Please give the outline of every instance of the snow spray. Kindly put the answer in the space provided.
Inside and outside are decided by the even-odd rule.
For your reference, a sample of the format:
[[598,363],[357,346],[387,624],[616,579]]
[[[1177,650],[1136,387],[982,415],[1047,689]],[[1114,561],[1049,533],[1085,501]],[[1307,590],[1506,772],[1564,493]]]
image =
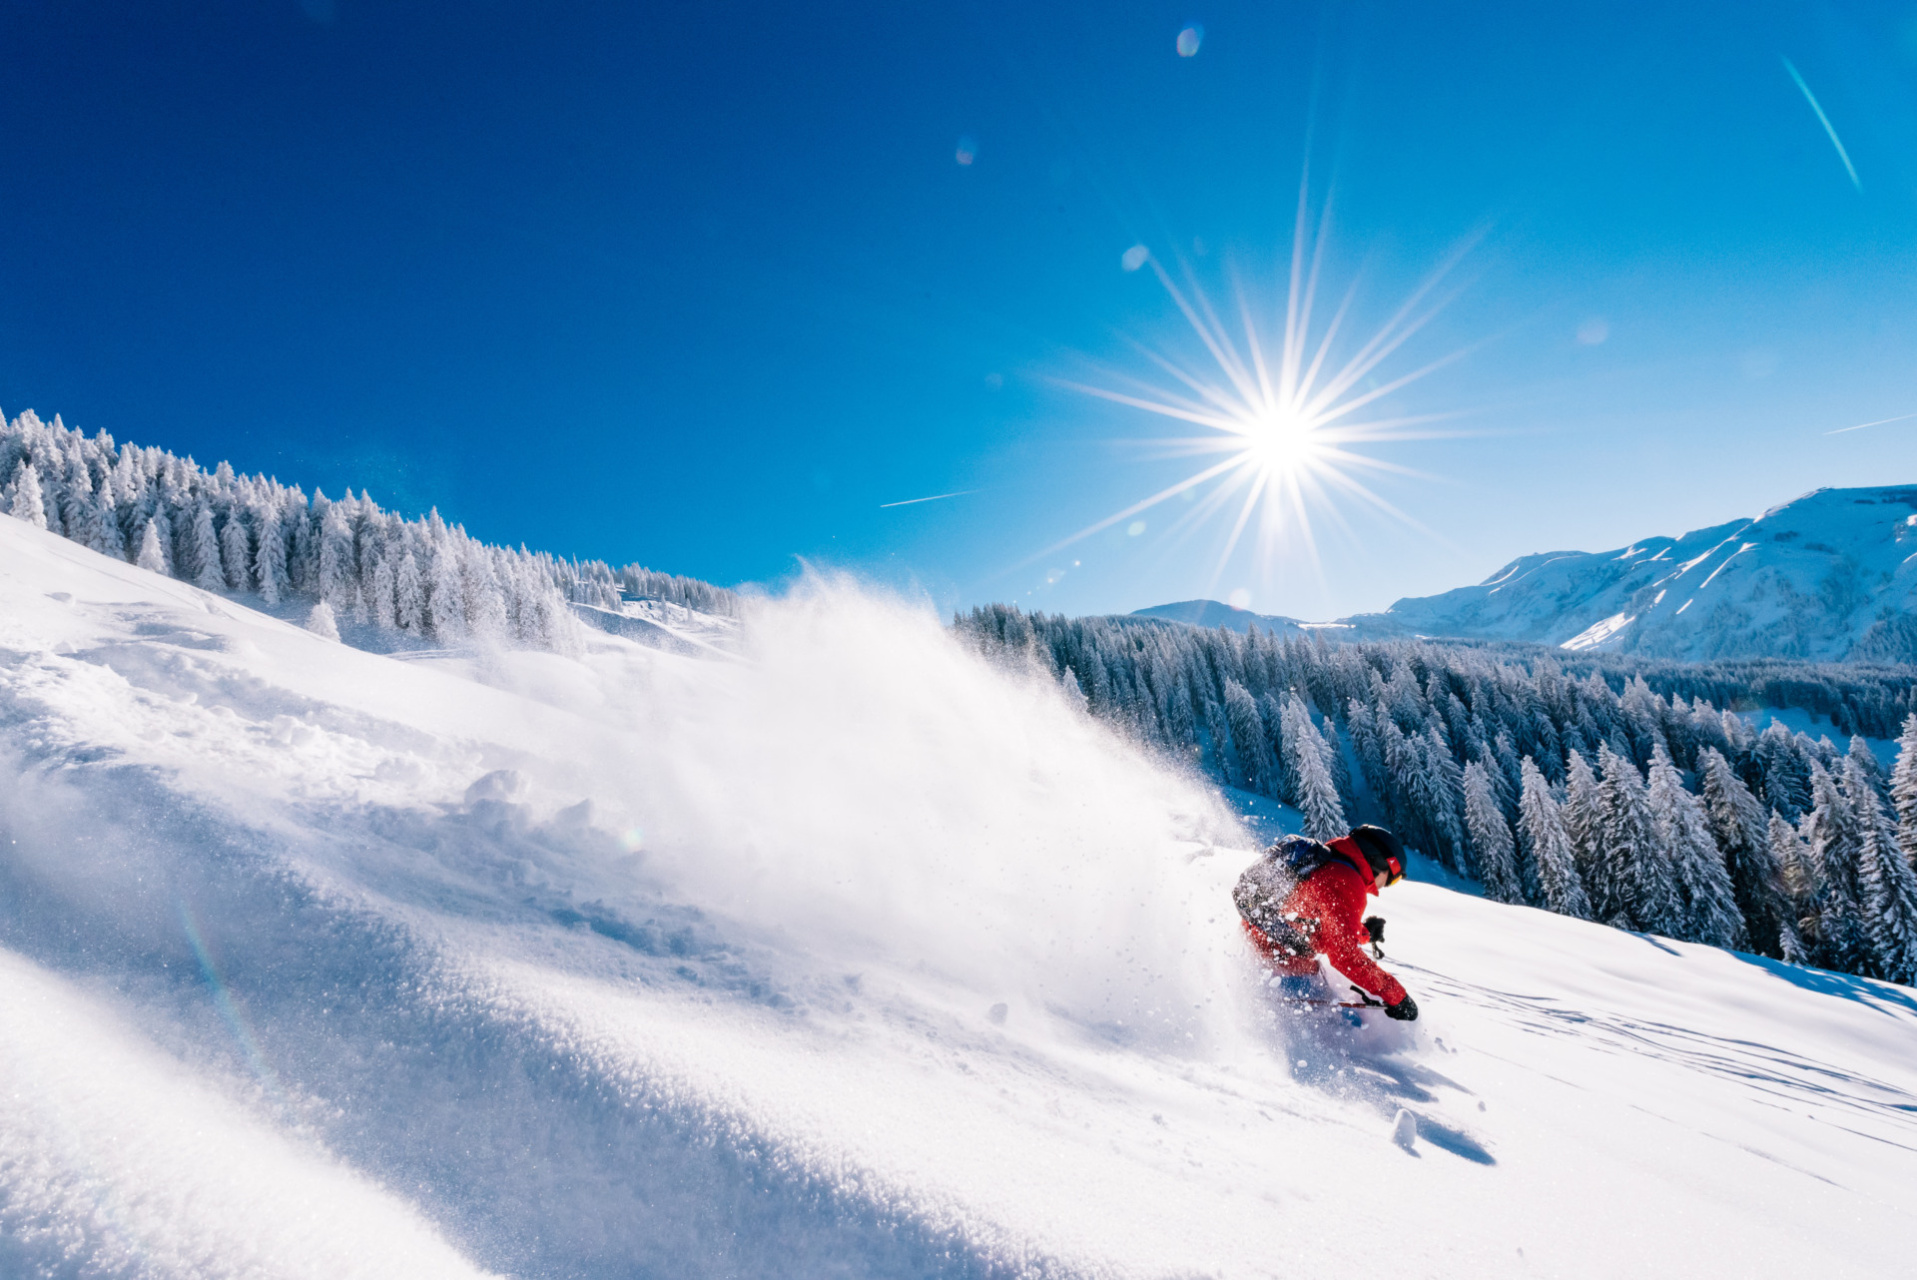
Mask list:
[[783,598],[758,604],[745,629],[745,662],[721,678],[656,689],[649,716],[654,752],[635,795],[654,872],[694,903],[745,926],[752,935],[848,975],[909,971],[921,991],[929,980],[998,1020],[1054,1017],[1123,1043],[1174,1049],[1199,1046],[1225,1024],[1215,1010],[1232,984],[1238,938],[1209,846],[1250,842],[1214,790],[1148,754],[1087,715],[1043,672],[1004,670],[963,646],[930,611],[840,580],[811,576]]

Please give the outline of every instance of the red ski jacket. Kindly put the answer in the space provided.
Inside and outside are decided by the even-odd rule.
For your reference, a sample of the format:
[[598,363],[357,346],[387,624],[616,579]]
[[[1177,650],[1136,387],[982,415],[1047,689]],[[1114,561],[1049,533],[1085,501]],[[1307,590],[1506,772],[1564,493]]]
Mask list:
[[[1407,994],[1402,985],[1371,958],[1364,949],[1369,939],[1362,920],[1366,896],[1377,896],[1376,879],[1368,879],[1341,860],[1329,862],[1302,881],[1283,903],[1282,914],[1299,920],[1321,954],[1345,977],[1390,1005],[1399,1003]],[[1290,956],[1248,919],[1242,924],[1252,941],[1272,967],[1285,974],[1306,975],[1316,972],[1316,956]],[[1331,848],[1340,852],[1339,842],[1333,842]],[[1363,866],[1362,854],[1354,858]],[[1315,933],[1308,922],[1316,922]]]

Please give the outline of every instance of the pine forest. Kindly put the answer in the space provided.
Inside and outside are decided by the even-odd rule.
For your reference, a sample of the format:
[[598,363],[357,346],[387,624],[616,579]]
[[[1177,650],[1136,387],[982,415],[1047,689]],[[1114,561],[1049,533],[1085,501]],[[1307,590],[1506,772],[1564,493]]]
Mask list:
[[[1630,929],[1910,984],[1917,969],[1917,675],[1908,668],[1764,661],[1681,664],[1514,646],[1415,641],[1339,643],[1125,617],[1066,619],[995,604],[955,618],[956,631],[997,662],[1035,666],[1061,683],[1091,714],[1224,784],[1296,806],[1306,834],[1329,839],[1361,821],[1381,822],[1452,871],[1479,880],[1488,896]],[[1791,731],[1773,717],[1761,731],[1737,711],[1797,709],[1829,718],[1848,743]],[[1864,738],[1900,738],[1895,768],[1885,770]]]
[[[1062,618],[994,604],[955,618],[955,633],[997,663],[1034,667],[1060,683],[1087,711],[1165,757],[1231,786],[1296,806],[1307,834],[1326,839],[1361,821],[1380,821],[1453,872],[1479,881],[1488,896],[1611,925],[1909,984],[1917,982],[1917,676],[1910,668],[1768,660],[1690,664],[1509,645],[1422,641],[1339,643],[1320,632],[1312,642],[1138,618]],[[105,554],[297,619],[316,632],[378,649],[487,642],[567,652],[582,643],[578,611],[649,597],[724,616],[742,610],[738,594],[691,578],[484,544],[432,513],[409,521],[348,490],[340,500],[147,448],[82,433],[26,412],[0,426],[0,511]],[[1747,719],[1743,713],[1796,709],[1828,720],[1846,744]],[[1885,771],[1865,739],[1900,739],[1895,766]]]

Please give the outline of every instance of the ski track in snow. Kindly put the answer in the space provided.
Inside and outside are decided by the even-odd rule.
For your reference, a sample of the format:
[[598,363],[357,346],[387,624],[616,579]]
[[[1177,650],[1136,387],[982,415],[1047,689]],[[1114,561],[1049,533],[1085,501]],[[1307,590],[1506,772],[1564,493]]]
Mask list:
[[1387,893],[1388,957],[1427,1013],[1416,1026],[1292,1014],[1266,1002],[1249,972],[1225,890],[1248,858],[1246,832],[1211,792],[1140,759],[1045,688],[961,653],[929,615],[827,584],[766,607],[722,660],[596,637],[582,660],[514,653],[363,654],[0,518],[0,1120],[0,1274],[30,1276],[1276,1276],[1357,1267],[1395,1276],[1894,1275],[1917,1220],[1917,1001],[1909,990],[1601,928],[1411,882]]

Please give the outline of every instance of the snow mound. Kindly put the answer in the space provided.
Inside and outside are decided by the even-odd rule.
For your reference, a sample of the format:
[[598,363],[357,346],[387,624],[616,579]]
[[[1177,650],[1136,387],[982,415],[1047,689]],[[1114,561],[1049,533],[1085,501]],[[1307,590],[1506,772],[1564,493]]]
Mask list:
[[1581,924],[1412,882],[1389,891],[1393,966],[1427,1011],[1417,1025],[1281,1015],[1248,968],[1227,895],[1250,837],[1215,792],[1142,757],[1041,682],[993,668],[952,641],[929,611],[822,581],[761,607],[709,654],[601,631],[579,657],[481,650],[372,655],[0,518],[0,1095],[0,1274],[147,1276],[1274,1276],[1357,1267],[1394,1275],[1894,1274],[1917,1222],[1903,1190],[1917,1178],[1917,1001],[1904,989]]

